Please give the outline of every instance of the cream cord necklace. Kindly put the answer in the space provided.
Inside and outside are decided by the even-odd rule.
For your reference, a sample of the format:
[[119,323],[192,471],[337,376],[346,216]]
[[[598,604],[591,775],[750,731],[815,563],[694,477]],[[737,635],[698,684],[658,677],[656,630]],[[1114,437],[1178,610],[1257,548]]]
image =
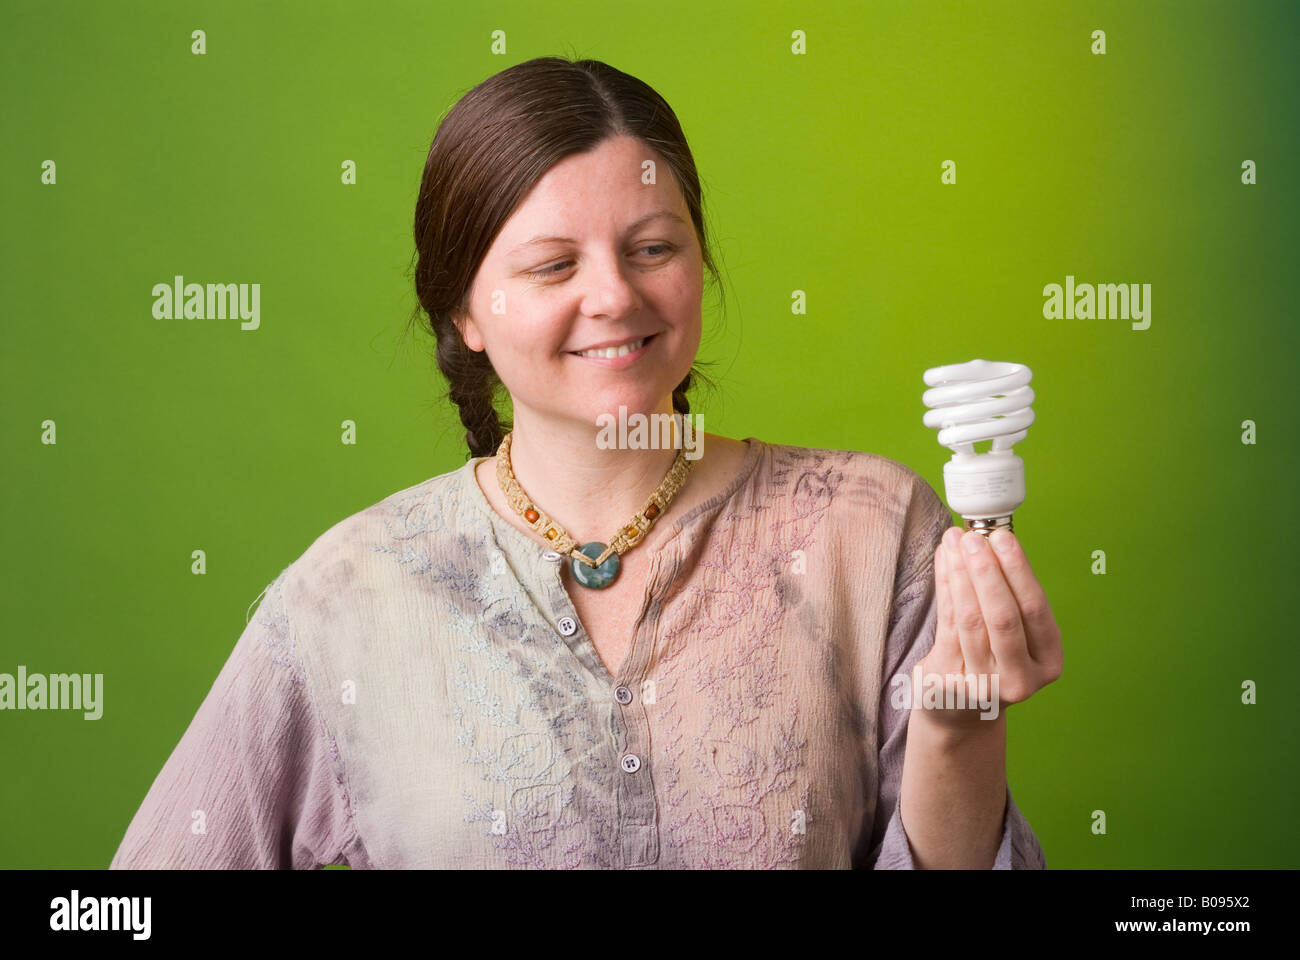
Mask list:
[[657,519],[661,517],[685,482],[695,461],[686,458],[684,447],[680,448],[665,478],[638,512],[618,530],[608,545],[596,540],[579,546],[564,528],[538,507],[524,491],[514,476],[510,460],[511,432],[505,435],[497,452],[497,477],[499,486],[511,506],[531,528],[552,544],[555,551],[571,557],[570,563],[574,579],[583,586],[594,589],[603,589],[613,583],[618,576],[621,555],[641,541]]

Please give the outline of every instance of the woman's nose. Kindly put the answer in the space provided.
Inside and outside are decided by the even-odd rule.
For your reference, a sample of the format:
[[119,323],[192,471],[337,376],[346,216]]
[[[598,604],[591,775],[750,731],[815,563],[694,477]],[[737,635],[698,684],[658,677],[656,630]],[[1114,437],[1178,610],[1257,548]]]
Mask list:
[[618,257],[604,257],[588,261],[580,277],[580,283],[583,289],[589,313],[619,316],[634,310],[640,306],[641,300],[628,268]]

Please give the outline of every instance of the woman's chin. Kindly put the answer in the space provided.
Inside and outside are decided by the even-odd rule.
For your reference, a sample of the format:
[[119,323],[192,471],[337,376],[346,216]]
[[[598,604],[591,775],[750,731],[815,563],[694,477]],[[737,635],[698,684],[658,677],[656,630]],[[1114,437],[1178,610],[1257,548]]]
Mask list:
[[611,420],[616,423],[621,419],[625,420],[631,416],[648,417],[662,409],[664,414],[671,413],[671,408],[661,408],[661,404],[665,403],[670,397],[670,391],[665,391],[664,395],[654,398],[639,396],[618,396],[609,398],[606,402],[590,409],[590,421],[599,426]]

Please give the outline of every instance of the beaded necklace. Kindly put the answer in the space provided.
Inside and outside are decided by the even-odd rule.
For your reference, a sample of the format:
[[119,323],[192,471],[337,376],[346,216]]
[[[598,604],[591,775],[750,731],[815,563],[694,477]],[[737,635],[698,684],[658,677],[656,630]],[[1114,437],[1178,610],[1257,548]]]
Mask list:
[[531,528],[552,544],[556,552],[571,557],[570,564],[575,581],[587,588],[602,589],[615,582],[619,572],[621,555],[642,541],[657,519],[661,517],[685,482],[695,461],[686,458],[684,447],[679,450],[665,478],[637,513],[615,533],[609,544],[593,541],[579,546],[563,527],[541,510],[522,488],[513,474],[510,458],[511,432],[505,435],[497,452],[497,477],[500,488],[511,506]]

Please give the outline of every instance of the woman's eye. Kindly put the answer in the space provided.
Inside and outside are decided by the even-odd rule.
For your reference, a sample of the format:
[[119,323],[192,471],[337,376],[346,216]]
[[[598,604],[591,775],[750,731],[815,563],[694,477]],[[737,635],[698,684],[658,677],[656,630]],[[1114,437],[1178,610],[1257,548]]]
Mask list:
[[544,278],[551,275],[554,275],[556,267],[564,267],[569,261],[564,261],[557,264],[534,271],[527,272],[527,276],[535,278]]
[[[567,260],[533,271],[526,272],[526,276],[537,279],[543,279],[556,275],[569,265],[571,261]],[[661,256],[672,251],[672,245],[664,243],[646,244],[637,249],[641,251],[653,251],[650,256]]]

